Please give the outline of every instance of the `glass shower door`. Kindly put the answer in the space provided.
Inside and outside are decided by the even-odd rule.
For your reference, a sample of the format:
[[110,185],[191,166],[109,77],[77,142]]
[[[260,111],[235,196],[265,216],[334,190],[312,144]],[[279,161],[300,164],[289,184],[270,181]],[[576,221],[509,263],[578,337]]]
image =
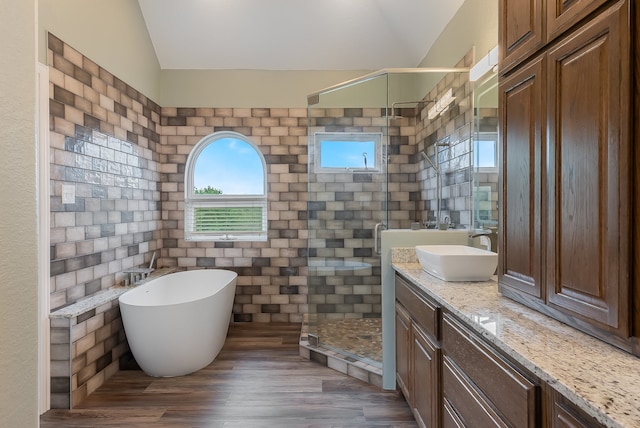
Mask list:
[[387,159],[386,76],[380,76],[348,89],[339,92],[322,94],[317,101],[308,108],[309,127],[308,242],[308,275],[309,333],[310,341],[317,341],[317,345],[374,365],[381,366],[382,357],[381,306],[381,274],[380,257],[376,252],[376,224],[387,222]]

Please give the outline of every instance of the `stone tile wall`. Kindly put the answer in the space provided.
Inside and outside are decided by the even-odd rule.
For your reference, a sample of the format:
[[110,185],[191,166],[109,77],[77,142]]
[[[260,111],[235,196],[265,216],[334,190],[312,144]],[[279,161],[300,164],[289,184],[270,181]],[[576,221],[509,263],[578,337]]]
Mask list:
[[68,409],[76,406],[110,377],[120,369],[119,361],[129,350],[124,333],[117,299],[89,311],[76,317],[51,319],[51,408]]
[[[216,267],[234,270],[239,274],[233,313],[235,321],[270,322],[302,322],[302,316],[307,310],[307,150],[306,109],[266,108],[162,108],[161,144],[157,148],[161,166],[160,176],[162,197],[163,245],[159,265],[192,268]],[[233,131],[245,135],[259,147],[267,163],[268,199],[268,240],[264,242],[188,242],[184,240],[184,174],[187,157],[196,143],[206,136],[216,131]]]
[[[160,119],[160,109],[156,104],[54,36],[49,34],[48,38],[50,74],[51,218],[51,311],[110,287],[123,280],[122,270],[149,262],[154,251],[159,250],[161,242],[160,193],[158,186],[159,170],[157,149],[160,139],[157,129]],[[62,203],[62,186],[75,192],[74,203]]]
[[[415,131],[417,153],[425,149],[433,162],[437,161],[441,171],[442,182],[441,221],[446,215],[453,224],[459,227],[468,227],[472,225],[472,195],[473,163],[472,154],[473,144],[472,135],[473,113],[473,89],[468,79],[468,73],[448,73],[425,98],[430,99],[438,99],[451,87],[456,98],[448,111],[432,120],[428,119],[429,104],[417,114]],[[416,157],[419,167],[417,180],[420,184],[419,208],[421,221],[435,221],[437,209],[436,173],[434,169],[424,160]],[[473,63],[473,51],[470,51],[455,67],[470,67]],[[449,144],[444,147],[437,147],[437,143]]]
[[[401,134],[400,126],[388,127],[384,108],[312,108],[309,120],[310,171],[309,176],[309,307],[310,321],[314,323],[327,319],[352,318],[377,318],[381,316],[381,274],[380,257],[374,253],[374,229],[376,224],[382,222],[393,228],[408,227],[415,209],[415,202],[410,197],[410,191],[416,189],[414,166],[408,165],[408,155],[411,151],[409,137]],[[326,173],[315,171],[314,134],[320,132],[362,132],[383,134],[383,144],[387,146],[386,155],[389,159],[388,176],[383,172],[348,172]]]
[[[50,146],[51,170],[50,207],[51,211],[50,270],[50,306],[53,311],[94,295],[123,281],[125,269],[149,263],[153,252],[158,251],[161,245],[161,215],[158,156],[160,107],[53,35],[48,35],[48,58],[50,78]],[[128,351],[116,300],[74,318],[52,318],[51,323],[51,398],[53,408],[68,408],[78,403],[119,369],[119,358]],[[75,192],[73,203],[62,203],[62,188]]]

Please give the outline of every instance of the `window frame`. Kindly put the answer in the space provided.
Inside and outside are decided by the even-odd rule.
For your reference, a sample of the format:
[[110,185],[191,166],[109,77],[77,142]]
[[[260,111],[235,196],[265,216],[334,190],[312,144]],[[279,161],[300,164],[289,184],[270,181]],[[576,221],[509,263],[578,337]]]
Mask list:
[[498,133],[493,131],[491,132],[478,132],[475,141],[474,149],[476,152],[474,155],[474,163],[479,160],[480,142],[491,142],[493,145],[493,150],[494,166],[483,166],[475,165],[476,171],[482,173],[497,173],[498,171],[499,154],[498,151]]
[[[328,173],[333,174],[347,171],[355,173],[383,173],[383,134],[379,132],[357,132],[314,132],[314,171],[317,173]],[[373,141],[374,145],[373,165],[366,167],[326,167],[322,166],[322,142],[336,142],[353,143]]]
[[[192,148],[185,165],[184,188],[184,235],[185,241],[211,241],[215,242],[222,241],[268,241],[267,169],[267,165],[264,157],[258,146],[245,135],[231,131],[218,131],[205,136]],[[254,149],[262,164],[263,182],[262,193],[253,195],[231,194],[196,194],[194,183],[195,168],[199,157],[206,147],[220,140],[229,138],[239,140],[244,142]],[[230,233],[223,231],[215,231],[199,232],[194,230],[195,226],[193,219],[197,208],[245,208],[247,207],[260,207],[262,211],[262,225],[261,230],[246,232],[236,232]]]

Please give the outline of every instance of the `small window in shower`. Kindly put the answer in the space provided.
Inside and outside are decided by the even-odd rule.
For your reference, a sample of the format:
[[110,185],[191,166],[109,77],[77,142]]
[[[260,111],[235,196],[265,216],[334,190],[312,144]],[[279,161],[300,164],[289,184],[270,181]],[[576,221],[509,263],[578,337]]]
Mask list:
[[382,133],[315,133],[314,138],[314,148],[315,156],[314,160],[315,172],[320,173],[344,172],[345,170],[351,172],[381,172],[382,154]]
[[476,164],[475,166],[479,172],[498,172],[498,152],[497,148],[498,134],[491,132],[479,132],[475,144],[475,158]]

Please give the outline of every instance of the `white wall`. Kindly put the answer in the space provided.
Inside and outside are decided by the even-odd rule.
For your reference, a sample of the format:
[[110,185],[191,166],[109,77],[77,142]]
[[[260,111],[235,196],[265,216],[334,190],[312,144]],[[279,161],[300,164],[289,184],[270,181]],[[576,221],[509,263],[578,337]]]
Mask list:
[[38,359],[37,279],[38,267],[37,261],[36,172],[35,117],[36,36],[35,17],[37,0],[0,0],[0,67],[2,74],[0,81],[0,142],[2,149],[0,160],[0,258],[0,383],[0,425],[8,427],[33,427],[38,425]]

